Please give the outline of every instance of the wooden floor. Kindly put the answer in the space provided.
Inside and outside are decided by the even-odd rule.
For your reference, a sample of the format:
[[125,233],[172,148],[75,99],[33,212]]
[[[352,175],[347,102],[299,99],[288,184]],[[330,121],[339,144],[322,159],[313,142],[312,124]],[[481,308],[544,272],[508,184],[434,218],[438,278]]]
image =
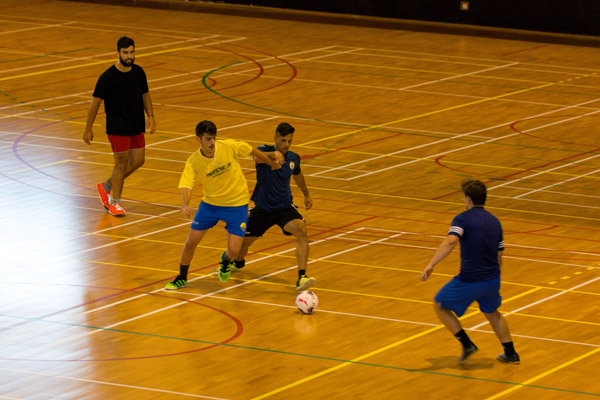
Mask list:
[[[0,10],[0,249],[0,399],[9,399],[508,399],[586,399],[600,396],[597,368],[600,363],[600,54],[597,48],[451,35],[42,0],[3,0]],[[190,224],[180,213],[179,176],[188,155],[197,149],[192,130],[202,118],[215,121],[221,138],[243,139],[254,145],[271,142],[276,124],[287,121],[297,128],[293,149],[304,157],[302,166],[314,200],[314,209],[304,212],[311,241],[309,273],[318,279],[319,308],[313,315],[301,315],[294,306],[296,269],[293,241],[274,228],[253,246],[246,268],[222,284],[214,272],[227,235],[221,225],[210,231],[195,254],[188,288],[169,293],[161,289],[177,272],[180,252]],[[425,284],[418,277],[445,235],[454,215],[465,209],[458,187],[465,177],[479,178],[489,185],[488,207],[504,224],[506,248],[502,287],[503,307],[523,364],[505,365],[494,360],[503,349],[474,304],[461,321],[481,350],[461,366],[457,360],[461,346],[439,323],[430,304],[435,293],[458,269],[458,251],[451,255]],[[104,113],[97,119],[94,144],[87,146],[81,140],[92,91],[98,76],[116,60],[115,42],[123,34],[136,39],[137,61],[147,72],[159,131],[147,138],[146,165],[125,181],[125,219],[108,216],[96,197],[93,185],[108,178],[114,161],[104,131]],[[243,160],[251,189],[254,183],[253,163]],[[294,186],[295,202],[302,204],[301,192]]]

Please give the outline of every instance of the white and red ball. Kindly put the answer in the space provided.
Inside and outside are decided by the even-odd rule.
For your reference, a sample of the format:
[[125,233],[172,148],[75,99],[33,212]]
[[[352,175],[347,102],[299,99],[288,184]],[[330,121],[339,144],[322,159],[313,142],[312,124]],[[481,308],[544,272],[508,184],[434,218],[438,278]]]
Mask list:
[[318,304],[318,298],[314,292],[310,291],[302,291],[296,298],[295,302],[298,309],[304,314],[311,314],[316,308]]

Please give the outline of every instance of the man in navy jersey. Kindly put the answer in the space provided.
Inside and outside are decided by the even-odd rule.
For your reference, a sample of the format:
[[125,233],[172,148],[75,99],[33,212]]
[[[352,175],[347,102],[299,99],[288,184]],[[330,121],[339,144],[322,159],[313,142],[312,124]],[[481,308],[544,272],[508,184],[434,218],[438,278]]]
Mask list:
[[267,165],[256,159],[256,170],[257,182],[251,198],[255,205],[250,211],[245,237],[239,254],[235,261],[234,272],[245,266],[244,256],[248,253],[248,248],[272,226],[277,225],[281,228],[284,235],[295,236],[296,242],[296,255],[298,267],[298,279],[296,283],[296,290],[305,290],[313,286],[317,279],[306,276],[307,262],[309,254],[309,245],[305,221],[293,203],[290,182],[291,176],[303,194],[305,207],[308,211],[312,206],[312,200],[303,175],[300,168],[300,159],[299,155],[289,150],[295,130],[289,123],[280,123],[275,131],[274,145],[261,145],[257,148],[271,156],[276,150],[284,154],[284,162],[281,169],[273,170]]
[[504,349],[504,353],[497,356],[497,360],[507,363],[520,364],[520,357],[515,351],[507,322],[498,310],[502,301],[499,291],[500,287],[500,270],[504,248],[502,228],[497,218],[484,209],[487,191],[485,185],[477,180],[468,180],[461,183],[467,210],[456,216],[453,220],[448,234],[421,275],[421,280],[426,281],[432,273],[435,266],[449,255],[458,241],[460,241],[461,261],[460,272],[439,291],[435,297],[434,309],[439,319],[445,326],[462,344],[463,352],[458,361],[462,362],[479,349],[472,342],[458,320],[473,302],[477,301],[481,310],[494,330]]

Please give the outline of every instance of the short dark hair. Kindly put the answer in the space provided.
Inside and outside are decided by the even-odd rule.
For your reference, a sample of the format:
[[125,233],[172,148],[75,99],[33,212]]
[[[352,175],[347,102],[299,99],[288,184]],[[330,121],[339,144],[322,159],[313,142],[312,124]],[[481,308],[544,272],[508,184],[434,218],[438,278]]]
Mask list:
[[471,198],[473,205],[477,206],[481,206],[485,205],[487,190],[485,184],[478,180],[473,180],[469,179],[462,182],[461,188],[465,195]]
[[212,122],[208,120],[204,120],[200,122],[196,125],[195,133],[196,131],[196,136],[200,137],[205,133],[209,134],[210,135],[215,135],[217,134],[217,130],[216,125]]
[[122,48],[127,48],[131,46],[135,46],[134,40],[126,36],[122,36],[117,42],[117,50],[119,53]]
[[286,136],[295,132],[295,128],[293,127],[288,123],[284,123],[279,124],[276,129],[276,135],[281,136]]

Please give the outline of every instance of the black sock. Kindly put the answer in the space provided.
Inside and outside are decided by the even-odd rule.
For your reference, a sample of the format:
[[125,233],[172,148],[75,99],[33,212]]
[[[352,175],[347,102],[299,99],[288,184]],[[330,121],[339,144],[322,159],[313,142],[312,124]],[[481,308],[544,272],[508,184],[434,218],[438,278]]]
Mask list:
[[179,278],[185,280],[187,280],[187,278],[189,267],[191,265],[184,265],[180,264],[180,271],[178,277]]
[[306,270],[304,269],[299,269],[298,272],[299,279],[300,278],[304,275],[306,275]]
[[470,339],[464,329],[462,329],[454,335],[461,343],[464,349],[472,346],[474,346],[474,344]]
[[506,355],[511,356],[515,354],[516,354],[512,340],[511,342],[502,343],[502,345],[504,349]]
[[234,261],[236,268],[240,269],[244,267],[245,265],[245,259],[241,259],[243,260],[234,260]]
[[227,252],[223,252],[225,253],[222,253],[222,257],[221,258],[225,266],[229,265],[229,264],[231,261],[232,260],[228,257]]

